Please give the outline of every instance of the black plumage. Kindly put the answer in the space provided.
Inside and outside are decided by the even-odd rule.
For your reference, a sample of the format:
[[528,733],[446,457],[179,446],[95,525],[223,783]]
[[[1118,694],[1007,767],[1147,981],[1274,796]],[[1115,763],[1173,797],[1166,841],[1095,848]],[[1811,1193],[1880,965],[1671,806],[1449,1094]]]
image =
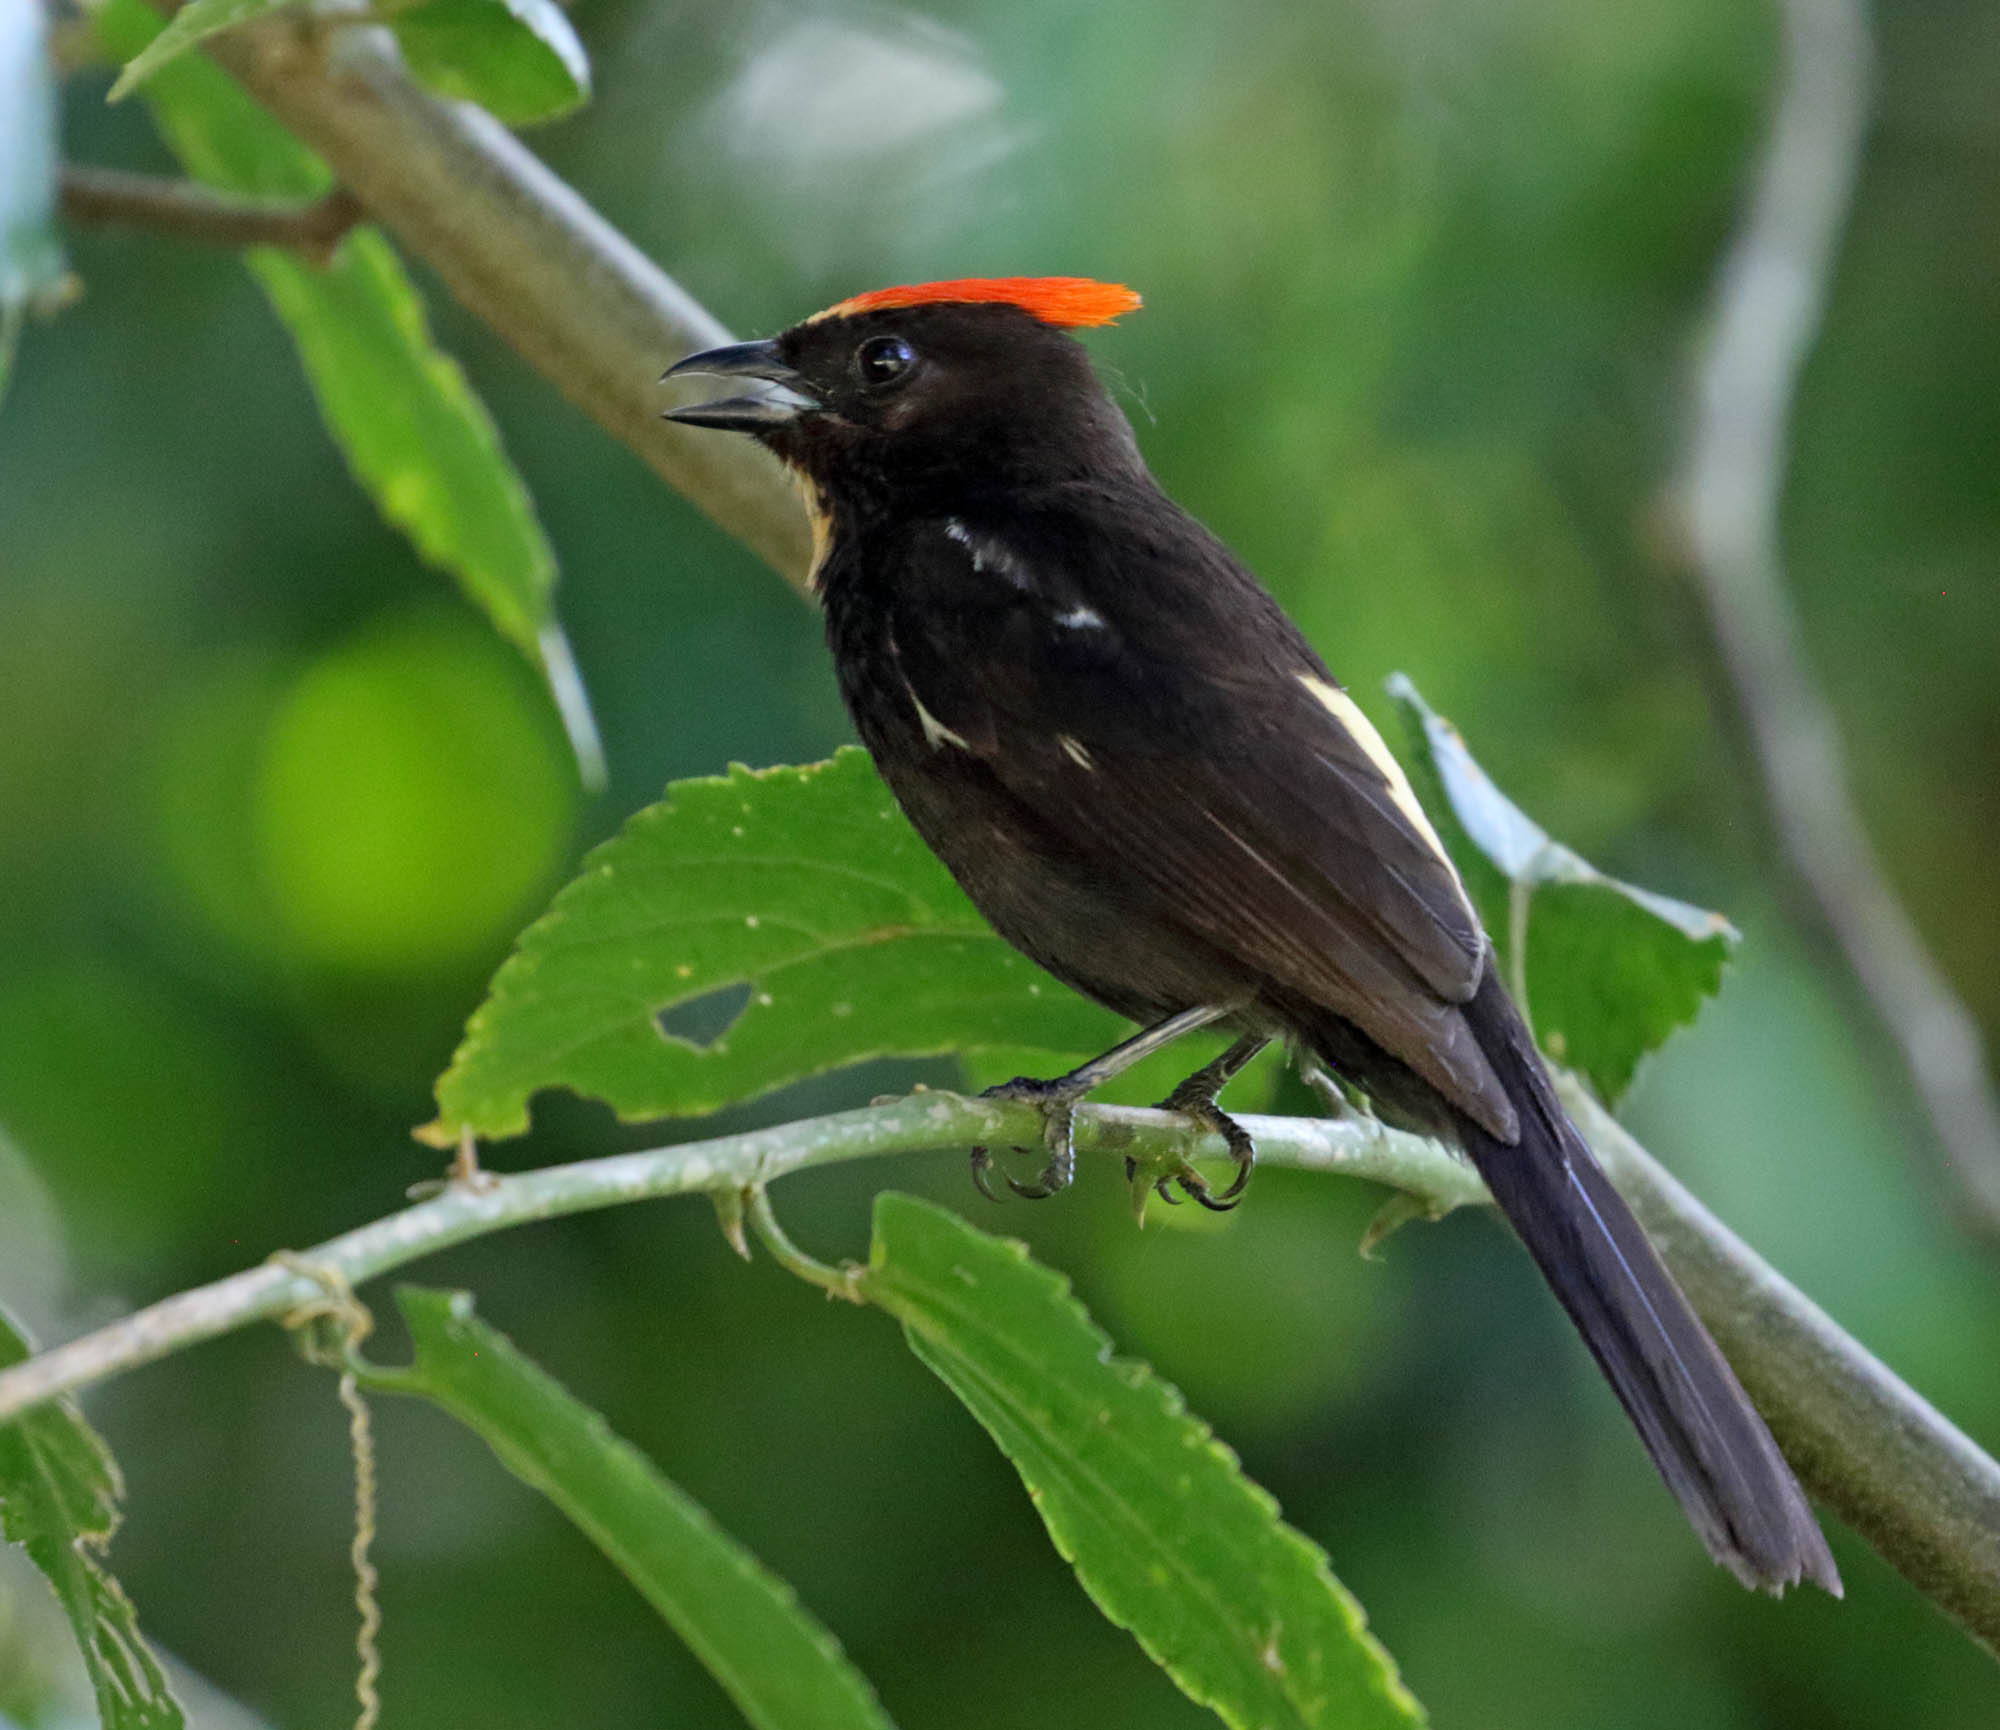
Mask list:
[[[1248,1140],[1214,1104],[1214,1091],[1259,1043],[1276,1037],[1356,1083],[1384,1115],[1461,1144],[1580,1331],[1709,1551],[1748,1584],[1776,1589],[1806,1577],[1838,1593],[1838,1575],[1802,1493],[1728,1367],[1560,1107],[1463,888],[1393,757],[1292,622],[1220,541],[1166,497],[1145,467],[1128,424],[1064,330],[1086,285],[1017,283],[948,285],[860,298],[765,342],[695,356],[674,370],[754,377],[758,393],[674,411],[675,419],[754,433],[798,472],[817,518],[821,553],[814,573],[843,694],[863,740],[911,820],[1000,933],[1063,981],[1165,1036],[1199,1015],[1240,1034],[1230,1056],[1173,1099],[1230,1136],[1247,1170]],[[1054,1155],[1038,1194],[1066,1183],[1068,1106],[1123,1059],[1118,1054],[1058,1082],[1011,1084],[1049,1106]]]

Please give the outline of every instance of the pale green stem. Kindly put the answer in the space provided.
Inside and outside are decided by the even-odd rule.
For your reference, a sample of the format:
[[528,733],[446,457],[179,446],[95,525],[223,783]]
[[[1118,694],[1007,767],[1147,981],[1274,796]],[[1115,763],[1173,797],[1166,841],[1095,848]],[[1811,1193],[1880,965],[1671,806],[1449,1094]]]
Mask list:
[[[743,1134],[509,1175],[485,1171],[480,1187],[456,1186],[404,1210],[290,1256],[178,1295],[0,1372],[0,1423],[42,1400],[89,1385],[255,1321],[278,1318],[323,1298],[327,1272],[356,1285],[470,1238],[559,1215],[681,1194],[749,1190],[794,1170],[872,1156],[965,1148],[975,1144],[1041,1146],[1041,1121],[1033,1106],[923,1092],[899,1101]],[[1484,1189],[1470,1169],[1439,1145],[1356,1116],[1342,1120],[1244,1117],[1266,1164],[1348,1172],[1418,1193],[1438,1211],[1484,1199]],[[1076,1115],[1078,1151],[1152,1158],[1227,1157],[1220,1139],[1194,1130],[1176,1114],[1110,1107],[1084,1107]],[[319,1280],[295,1270],[301,1264],[322,1273]]]

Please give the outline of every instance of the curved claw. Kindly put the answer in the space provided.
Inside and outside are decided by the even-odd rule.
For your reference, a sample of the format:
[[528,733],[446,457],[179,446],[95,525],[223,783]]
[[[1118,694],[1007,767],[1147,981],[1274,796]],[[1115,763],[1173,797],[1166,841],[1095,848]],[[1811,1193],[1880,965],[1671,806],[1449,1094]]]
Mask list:
[[1243,1195],[1251,1176],[1254,1165],[1254,1150],[1232,1150],[1235,1172],[1232,1180],[1226,1188],[1212,1196],[1211,1204],[1233,1205]]
[[1009,1176],[1009,1187],[1021,1198],[1035,1200],[1044,1199],[1066,1189],[1073,1180],[1075,1157],[1072,1140],[1071,1108],[1066,1102],[1048,1109],[1045,1137],[1049,1158],[1042,1171],[1031,1183],[1024,1184]]
[[[1007,1188],[1022,1199],[1043,1200],[1067,1188],[1073,1180],[1075,1155],[1071,1138],[1072,1108],[1069,1101],[1059,1099],[1053,1103],[1043,1102],[1047,1163],[1037,1177],[1026,1184],[1006,1174]],[[972,1149],[971,1174],[976,1188],[991,1201],[1000,1202],[1006,1199],[990,1185],[989,1174],[995,1164],[984,1146]]]
[[1182,1204],[1182,1198],[1174,1194],[1170,1187],[1170,1176],[1163,1175],[1155,1181],[1154,1190],[1163,1203],[1169,1206],[1178,1206]]
[[1205,1184],[1197,1187],[1188,1187],[1183,1179],[1183,1186],[1188,1188],[1188,1192],[1197,1203],[1206,1210],[1219,1213],[1226,1213],[1234,1210],[1239,1204],[1241,1197],[1237,1187],[1217,1194],[1209,1191]]
[[1006,1198],[992,1188],[989,1177],[993,1162],[987,1148],[983,1146],[974,1146],[970,1152],[970,1174],[974,1185],[988,1201],[997,1204],[1003,1203]]
[[[1245,1191],[1255,1164],[1255,1146],[1250,1136],[1211,1099],[1180,1090],[1163,1103],[1162,1109],[1177,1110],[1198,1125],[1220,1135],[1227,1145],[1234,1168],[1232,1180],[1223,1190],[1215,1191],[1192,1167],[1184,1164],[1172,1177],[1184,1194],[1212,1212],[1227,1212],[1234,1208]],[[1162,1194],[1167,1179],[1161,1179]]]

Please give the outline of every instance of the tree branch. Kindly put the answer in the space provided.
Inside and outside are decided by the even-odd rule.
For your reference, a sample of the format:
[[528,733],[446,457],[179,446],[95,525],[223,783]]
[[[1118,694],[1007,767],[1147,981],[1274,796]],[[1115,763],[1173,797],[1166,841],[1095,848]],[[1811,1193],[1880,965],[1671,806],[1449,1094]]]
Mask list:
[[202,46],[321,158],[404,248],[430,265],[458,299],[570,399],[714,520],[803,589],[812,540],[801,501],[777,462],[750,440],[716,438],[660,419],[670,399],[656,382],[667,367],[694,350],[730,341],[730,333],[482,109],[434,100],[406,77],[386,30],[358,25],[329,31],[303,9],[288,9],[212,37]]
[[1767,1420],[1802,1481],[1922,1592],[1951,1614],[1991,1652],[2000,1657],[2000,1466],[1740,1240],[1646,1152],[1573,1078],[1557,1075],[1570,1110]]
[[273,246],[292,250],[321,268],[330,263],[344,236],[366,216],[358,199],[344,187],[309,202],[257,199],[228,194],[195,183],[101,168],[65,164],[60,174],[60,207],[64,219],[75,226],[131,226],[201,243],[229,247]]
[[1696,419],[1678,488],[1700,591],[1750,739],[1784,858],[1816,905],[1876,1012],[1896,1041],[1956,1177],[1958,1191],[1986,1231],[2000,1231],[2000,1114],[1977,1023],[1956,997],[1888,881],[1853,805],[1835,716],[1808,668],[1785,587],[1779,524],[1793,399],[1800,370],[1815,340],[1865,138],[1872,54],[1862,0],[1786,0],[1783,81],[1750,209],[1719,275],[1712,331],[1699,369]]
[[[2000,1653],[2000,1468],[1694,1200],[1573,1082],[1566,1082],[1568,1103],[1739,1372],[1806,1486],[1990,1649]],[[887,1104],[740,1135],[502,1177],[480,1188],[457,1188],[303,1252],[175,1296],[0,1373],[0,1419],[256,1321],[278,1319],[323,1295],[323,1286],[296,1267],[325,1268],[353,1286],[473,1237],[569,1213],[680,1194],[732,1195],[795,1170],[871,1156],[962,1148],[975,1143],[1040,1144],[1040,1119],[1032,1107],[927,1092]],[[1391,1185],[1420,1199],[1434,1215],[1486,1196],[1472,1169],[1440,1145],[1351,1113],[1342,1119],[1243,1118],[1265,1164],[1349,1173]],[[1227,1157],[1223,1144],[1172,1113],[1085,1106],[1075,1122],[1079,1151],[1146,1158]]]
[[[630,1202],[691,1193],[733,1194],[797,1170],[873,1156],[966,1148],[975,1144],[1040,1146],[1043,1124],[1034,1106],[927,1092],[889,1103],[743,1134],[509,1175],[493,1173],[299,1253],[293,1260],[332,1270],[352,1286],[469,1239],[523,1224]],[[189,1291],[0,1372],[0,1424],[30,1407],[257,1321],[276,1319],[324,1294],[321,1285],[290,1267],[270,1262]],[[1244,1118],[1265,1164],[1340,1171],[1392,1185],[1422,1198],[1438,1214],[1487,1196],[1472,1169],[1439,1145],[1352,1113],[1341,1119]],[[1078,1151],[1145,1158],[1229,1157],[1219,1138],[1196,1131],[1178,1114],[1088,1105],[1075,1118]]]

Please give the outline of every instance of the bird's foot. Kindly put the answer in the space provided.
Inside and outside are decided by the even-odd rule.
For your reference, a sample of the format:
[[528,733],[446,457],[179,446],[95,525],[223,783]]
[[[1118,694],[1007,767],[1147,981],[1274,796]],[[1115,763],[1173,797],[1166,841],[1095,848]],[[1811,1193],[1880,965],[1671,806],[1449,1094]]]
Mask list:
[[1169,1182],[1178,1186],[1182,1193],[1210,1211],[1225,1212],[1235,1208],[1245,1190],[1255,1163],[1255,1145],[1247,1131],[1216,1104],[1206,1071],[1188,1079],[1159,1104],[1159,1109],[1181,1113],[1195,1124],[1218,1135],[1226,1143],[1235,1172],[1228,1186],[1217,1191],[1186,1160],[1154,1182],[1156,1191],[1170,1205],[1180,1200],[1169,1191]]
[[[1088,1088],[1078,1088],[1070,1076],[1046,1080],[1020,1076],[982,1091],[981,1098],[1036,1104],[1043,1116],[1043,1139],[1047,1157],[1042,1171],[1028,1184],[1006,1175],[1006,1182],[1012,1193],[1027,1199],[1045,1199],[1068,1187],[1074,1178],[1075,1160],[1073,1137],[1075,1107]],[[1003,1199],[989,1184],[993,1162],[987,1147],[977,1145],[971,1152],[971,1171],[974,1184],[990,1201]]]

